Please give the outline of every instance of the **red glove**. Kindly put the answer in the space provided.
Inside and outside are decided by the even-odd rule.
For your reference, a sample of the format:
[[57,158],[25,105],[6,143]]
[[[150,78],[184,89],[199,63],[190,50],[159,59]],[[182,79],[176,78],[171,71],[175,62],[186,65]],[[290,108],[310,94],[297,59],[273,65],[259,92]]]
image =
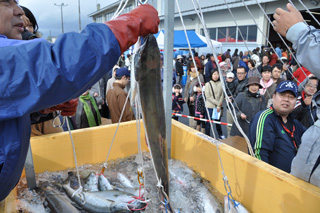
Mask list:
[[139,36],[145,36],[149,34],[154,34],[158,32],[158,26],[160,22],[157,10],[149,4],[145,4],[136,8],[130,12],[122,15],[113,20],[106,22],[107,25],[111,30],[117,39],[120,46],[121,52],[125,51],[131,46],[136,43]]
[[69,101],[52,107],[44,110],[41,110],[40,113],[47,114],[56,111],[61,111],[61,115],[66,116],[73,116],[76,112],[77,107],[79,98],[77,98]]

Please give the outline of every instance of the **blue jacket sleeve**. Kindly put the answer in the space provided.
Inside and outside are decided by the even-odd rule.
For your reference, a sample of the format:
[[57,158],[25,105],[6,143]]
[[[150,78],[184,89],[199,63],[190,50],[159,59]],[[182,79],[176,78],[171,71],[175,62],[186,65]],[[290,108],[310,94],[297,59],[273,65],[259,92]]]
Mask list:
[[118,42],[110,29],[104,24],[98,24],[94,23],[89,25],[80,33],[67,33],[60,36],[54,44],[52,44],[42,39],[38,39],[30,41],[22,41],[7,39],[0,36],[0,90],[2,93],[0,97],[0,121],[6,120],[23,116],[23,115],[53,106],[79,96],[108,72],[117,61],[120,55],[120,50]]
[[301,22],[294,25],[288,30],[286,38],[293,43],[293,47],[297,53],[297,57],[298,61],[317,77],[320,78],[320,69],[319,71],[320,63],[319,57],[320,53],[320,30],[316,29],[312,26],[305,25],[303,22]]

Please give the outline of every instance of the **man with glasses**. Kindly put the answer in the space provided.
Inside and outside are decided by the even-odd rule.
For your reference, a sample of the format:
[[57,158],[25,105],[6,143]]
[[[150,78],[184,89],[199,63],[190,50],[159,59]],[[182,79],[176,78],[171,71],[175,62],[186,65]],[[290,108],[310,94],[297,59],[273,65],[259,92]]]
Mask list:
[[302,123],[306,128],[308,128],[314,124],[314,122],[318,120],[316,109],[316,106],[312,103],[312,99],[315,93],[317,92],[318,80],[316,77],[313,76],[306,79],[307,83],[304,85],[304,89],[298,99],[294,110],[293,113],[294,114],[296,119]]
[[[246,90],[246,86],[248,82],[248,80],[246,77],[247,74],[246,69],[246,68],[241,66],[237,68],[237,74],[236,72],[237,78],[234,83],[235,85],[235,91],[232,95],[231,101],[233,102],[236,98],[238,94],[245,91]],[[227,114],[227,121],[229,124],[233,124],[233,119],[228,109]],[[227,126],[227,132],[230,137],[231,126]]]
[[290,173],[292,160],[295,156],[301,143],[301,137],[306,129],[301,123],[293,118],[292,112],[294,109],[298,95],[298,87],[294,82],[288,81],[283,81],[278,86],[273,97],[273,104],[268,109],[261,111],[254,116],[250,124],[249,137],[250,141],[256,157],[257,158],[266,162],[286,172]]
[[243,92],[246,88],[246,87],[248,80],[246,77],[247,74],[246,69],[246,68],[241,66],[239,67],[238,67],[237,71],[236,75],[237,73],[237,79],[235,83],[236,85],[235,93],[233,94],[233,98],[235,99],[239,93]]

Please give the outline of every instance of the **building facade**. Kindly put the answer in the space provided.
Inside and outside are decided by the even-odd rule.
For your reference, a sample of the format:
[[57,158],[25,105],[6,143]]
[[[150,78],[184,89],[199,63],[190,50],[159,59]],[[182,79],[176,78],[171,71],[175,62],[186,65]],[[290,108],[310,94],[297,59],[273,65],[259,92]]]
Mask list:
[[[267,38],[272,44],[283,43],[272,27],[270,23],[273,19],[272,15],[277,7],[285,8],[288,1],[283,0],[210,0],[201,0],[200,4],[211,39],[222,42],[222,51],[229,49],[233,51],[236,47],[241,51],[251,50],[262,45],[268,45]],[[186,29],[195,31],[203,35],[203,27],[196,13],[191,0],[178,0]],[[93,18],[93,22],[104,22],[111,19],[118,7],[120,0],[103,8],[99,9],[95,12],[88,15]],[[164,0],[149,0],[148,3],[154,6],[158,11],[161,22],[159,28],[160,30],[164,29]],[[303,2],[312,12],[317,19],[320,15],[319,0],[307,0]],[[303,6],[297,1],[293,1],[294,5],[301,11],[307,23],[316,26],[315,22]],[[174,30],[183,30],[178,11],[177,6],[175,6]],[[123,13],[128,12],[134,8],[135,0],[130,0],[123,11]],[[229,12],[228,7],[230,8],[231,12]],[[260,6],[256,3],[259,2]]]

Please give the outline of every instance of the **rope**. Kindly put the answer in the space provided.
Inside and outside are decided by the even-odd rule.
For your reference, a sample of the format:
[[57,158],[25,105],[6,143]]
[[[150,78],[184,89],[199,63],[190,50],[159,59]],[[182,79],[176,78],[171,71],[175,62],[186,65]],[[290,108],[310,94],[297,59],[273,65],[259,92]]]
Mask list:
[[80,199],[82,204],[85,204],[86,200],[85,202],[85,197],[83,193],[83,188],[81,184],[80,176],[78,167],[77,163],[77,159],[76,154],[74,143],[70,128],[69,122],[68,119],[66,119],[68,130],[70,138],[72,144],[73,152],[75,163],[75,164],[77,175],[79,185],[79,189],[76,190],[72,195],[73,198],[74,196],[78,195]]
[[[128,101],[129,97],[129,96],[128,94],[122,110],[117,126],[116,130],[113,137],[110,147],[108,152],[107,157],[103,166],[102,171],[103,173],[105,169],[106,167],[107,169],[107,163],[111,150],[113,144],[118,130],[119,128],[120,123],[125,109],[125,107]],[[131,91],[131,87],[130,90],[129,89],[128,93],[129,95]]]
[[[320,26],[320,22],[316,19],[312,13],[301,0],[298,0],[301,4],[307,11],[311,17],[315,20],[318,25]],[[298,9],[295,6],[291,0],[288,1],[296,8],[295,9],[299,10]],[[308,25],[305,20],[304,19],[304,23],[307,25]]]
[[[297,64],[302,71],[306,77],[306,78],[308,77],[302,68],[299,62],[292,52],[287,44],[283,38],[280,34],[281,33],[275,32],[277,33],[279,37],[285,45],[287,49],[288,49],[292,56],[295,60],[297,63]],[[262,7],[260,3],[256,0],[255,0],[262,11],[269,22],[274,29],[274,26],[272,22],[268,16],[265,11]],[[272,45],[273,52],[274,51],[276,50],[274,49]],[[283,61],[281,59],[280,57],[280,59],[282,62],[283,64]],[[300,83],[302,82],[297,81]]]
[[[265,34],[261,29],[257,23],[252,13],[248,7],[243,0],[242,1],[242,2],[246,8],[255,24],[262,35],[266,40],[274,52],[276,52],[274,47],[268,38]],[[292,76],[297,82],[301,83],[293,74],[293,72],[288,69],[288,70]],[[292,55],[293,56],[294,56],[292,52],[288,46],[287,47],[288,49]],[[282,59],[278,57],[281,63],[284,64],[283,60]],[[270,94],[269,95],[270,97]]]
[[179,117],[181,117],[190,118],[196,120],[208,122],[211,122],[217,124],[229,126],[232,126],[232,124],[221,122],[220,122],[213,120],[210,121],[209,119],[205,119],[196,117],[189,116],[175,113],[173,113],[171,114]]
[[[221,80],[223,91],[226,97],[227,108],[229,109],[232,119],[233,117],[234,122],[238,129],[244,137],[247,143],[250,155],[254,156],[254,154],[249,140],[247,136],[242,129],[242,128],[239,123],[236,116],[236,112],[233,104],[231,104],[231,101],[228,95],[227,95],[225,82]],[[193,5],[196,12],[200,20],[204,30],[205,36],[209,45],[210,48],[213,53],[213,57],[214,56],[216,61],[218,61],[217,57],[211,42],[207,28],[200,5],[198,0],[197,0],[197,4],[199,9],[199,12],[193,0],[192,1]],[[222,74],[220,67],[218,66],[219,75],[223,75]],[[218,154],[219,152],[218,148],[217,146]]]
[[[189,51],[191,55],[194,66],[197,74],[197,78],[202,91],[203,91],[203,87],[200,79],[198,70],[191,47],[189,39],[187,35],[186,29],[181,12],[180,7],[178,1],[179,0],[176,0],[176,3],[180,18],[184,31],[188,45]],[[210,125],[211,131],[215,139],[216,139],[216,137],[215,133],[213,129],[213,125],[212,125],[210,116],[207,105],[206,101],[206,97],[204,96],[203,95],[206,111],[207,115],[210,121]],[[221,69],[219,68],[221,67],[217,66],[219,70]],[[217,58],[216,61],[218,61]],[[221,73],[221,71],[218,72]]]
[[[122,5],[122,4],[124,1],[125,0],[121,0],[121,2],[120,2],[118,7],[116,11],[112,17],[111,20],[112,20],[119,16],[122,12],[129,1],[130,0],[126,0],[123,6]],[[120,7],[122,6],[122,8]]]

